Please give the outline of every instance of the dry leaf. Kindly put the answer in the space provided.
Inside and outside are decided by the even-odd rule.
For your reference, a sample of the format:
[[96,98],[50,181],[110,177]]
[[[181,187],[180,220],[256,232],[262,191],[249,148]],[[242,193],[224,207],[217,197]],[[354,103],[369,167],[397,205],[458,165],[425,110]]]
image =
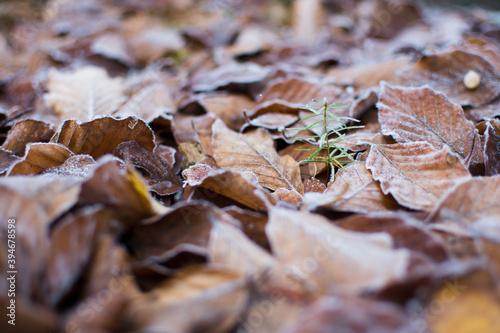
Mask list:
[[148,183],[150,190],[160,195],[166,195],[174,193],[182,189],[182,185],[179,177],[175,175],[176,172],[168,162],[160,156],[143,147],[136,141],[129,141],[120,144],[113,150],[113,154],[123,160],[131,163],[137,168],[141,170]]
[[359,214],[335,221],[335,225],[347,230],[371,233],[380,232],[386,232],[390,234],[394,241],[395,248],[406,248],[414,252],[422,253],[436,262],[445,262],[449,257],[445,245],[441,239],[427,230],[422,226],[421,222],[405,214],[399,212],[391,213],[372,213],[363,215]]
[[31,175],[40,173],[47,169],[60,166],[69,158],[74,155],[70,150],[61,144],[53,143],[28,143],[26,154],[23,159],[13,165],[9,171],[9,175]]
[[427,142],[408,143],[387,145],[373,145],[366,161],[366,166],[372,173],[374,179],[380,182],[383,193],[392,195],[399,204],[413,209],[430,211],[442,195],[450,188],[458,182],[469,177],[469,173],[459,159],[446,148],[437,151]]
[[446,281],[434,294],[425,310],[424,314],[432,332],[439,333],[445,333],[449,332],[464,333],[472,332],[497,333],[500,326],[500,306],[498,301],[499,293],[495,292],[490,279],[483,272],[479,272],[471,276],[451,281]]
[[409,64],[409,60],[405,58],[400,59],[393,59],[385,61],[367,63],[363,63],[350,67],[337,67],[333,68],[327,72],[327,75],[335,78],[336,82],[347,85],[353,85],[355,88],[360,90],[378,86],[381,81],[390,81],[393,77],[396,71]]
[[127,66],[134,66],[135,60],[130,56],[130,52],[127,47],[126,43],[123,37],[120,33],[114,32],[107,32],[102,34],[93,40],[91,46],[90,44],[90,49],[94,54],[98,54],[110,59],[116,60]]
[[126,166],[118,159],[114,157],[104,157],[93,167],[93,171],[89,178],[83,183],[79,198],[80,202],[84,204],[102,204],[113,209],[126,223],[137,224],[141,219],[164,213],[169,210],[160,204],[150,196],[147,185],[142,177],[130,166]]
[[353,162],[336,173],[334,182],[330,182],[326,190],[322,193],[316,193],[306,194],[304,198],[304,208],[311,210],[319,207],[331,209],[337,211],[342,211],[363,213],[368,212],[385,211],[398,209],[399,205],[392,197],[383,193],[378,182],[373,179],[370,171],[365,166],[365,162]]
[[248,297],[248,290],[246,281],[238,274],[214,268],[196,267],[185,269],[163,283],[157,288],[134,301],[127,310],[129,318],[141,323],[141,331],[173,333],[184,332],[193,332],[201,329],[207,332],[223,332],[232,328],[245,308]]
[[299,333],[306,332],[337,332],[348,333],[377,332],[394,333],[403,332],[408,319],[404,312],[392,303],[377,301],[363,298],[339,297],[327,296],[319,299],[305,309],[303,309],[295,322],[279,332]]
[[408,266],[409,254],[406,250],[393,250],[391,238],[386,234],[367,235],[344,230],[332,225],[325,217],[307,213],[274,208],[270,210],[270,215],[266,230],[274,255],[282,262],[288,265],[296,276],[310,283],[314,283],[319,292],[323,294],[329,291],[336,291],[344,293],[358,293],[368,290],[377,290],[404,277]]
[[500,175],[489,177],[476,177],[463,181],[447,193],[436,206],[432,214],[432,220],[437,221],[441,219],[451,219],[455,221],[461,221],[467,223],[471,223],[483,216],[494,217],[500,218],[500,207],[497,203],[500,195]]
[[233,94],[229,95],[211,95],[197,101],[207,112],[214,114],[228,125],[228,127],[234,130],[239,130],[241,126],[246,122],[242,113],[246,110],[251,110],[254,106],[255,103],[247,96],[239,94]]
[[436,149],[441,149],[445,144],[463,159],[468,160],[473,152],[474,148],[479,152],[480,141],[473,123],[466,119],[462,109],[459,105],[452,103],[442,94],[436,93],[431,88],[403,88],[393,87],[387,84],[382,84],[381,87],[379,103],[377,105],[382,134],[387,135],[392,135],[397,142],[408,142],[427,141]]
[[235,221],[230,216],[222,212],[210,204],[193,201],[194,202],[184,202],[172,207],[172,210],[153,223],[145,225],[137,225],[129,232],[126,238],[126,242],[135,256],[141,260],[147,259],[166,260],[174,257],[179,253],[183,251],[189,251],[201,255],[206,255],[207,252],[206,247],[208,243],[210,231],[215,223],[232,223]]
[[153,131],[149,127],[144,121],[133,117],[129,117],[125,119],[118,120],[111,117],[104,117],[88,122],[80,123],[74,120],[67,120],[51,140],[53,142],[61,144],[65,146],[75,154],[89,154],[95,159],[105,154],[110,153],[122,142],[135,141],[148,150],[153,151],[155,147]]
[[485,175],[490,176],[500,174],[500,122],[496,119],[491,119],[486,123],[487,125],[484,138],[485,142],[484,147],[484,151]]
[[2,148],[0,148],[0,174],[2,174],[6,172],[13,164],[21,160],[22,159],[13,154],[7,151]]
[[214,157],[220,167],[225,168],[232,168],[242,171],[251,171],[256,175],[260,184],[273,190],[283,187],[296,190],[302,194],[303,192],[303,186],[300,177],[300,172],[295,160],[288,155],[280,157],[274,149],[272,140],[264,130],[258,129],[246,134],[239,134],[228,129],[221,120],[216,120],[213,126],[213,137],[212,142],[214,153]]
[[[487,103],[493,100],[500,95],[500,75],[492,64],[485,58],[478,54],[461,50],[454,50],[454,51],[431,55],[424,56],[413,66],[401,71],[394,80],[394,84],[420,86],[424,83],[435,89],[444,93],[453,102],[463,105],[479,106]],[[471,70],[477,72],[481,78],[481,82],[477,88],[473,89],[468,89],[464,84],[464,76]]]
[[168,113],[172,114],[176,112],[177,107],[174,101],[173,90],[167,76],[151,70],[147,70],[142,73],[128,79],[128,88],[131,92],[130,98],[115,112],[111,114],[116,117],[122,117],[135,116],[142,119],[147,123],[151,122],[156,118],[163,114]]
[[26,145],[31,142],[48,142],[54,133],[52,126],[44,122],[28,119],[16,123],[8,133],[6,140],[2,145],[2,149],[8,150],[19,156],[24,156]]
[[100,115],[109,115],[116,111],[125,100],[123,81],[118,78],[111,79],[103,68],[89,66],[77,69],[72,72],[63,72],[53,69],[49,74],[48,84],[47,82],[49,92],[44,96],[46,103],[63,119],[73,118],[82,121],[89,121]]
[[83,179],[86,178],[91,173],[93,165],[97,162],[89,155],[75,155],[70,157],[62,164],[60,166],[47,168],[41,173],[51,173],[56,174],[60,176],[66,176],[75,177]]
[[[275,204],[274,198],[265,190],[260,187],[253,173],[246,173],[233,170],[214,170],[203,164],[197,164],[184,171],[183,175],[186,179],[187,184],[192,187],[199,186],[210,190],[216,193],[227,197],[245,206],[255,210],[265,211],[270,204]],[[199,169],[207,170],[200,175]]]
[[258,83],[266,79],[270,72],[269,68],[259,66],[257,64],[248,62],[243,64],[233,63],[229,63],[207,72],[198,72],[193,78],[192,87],[194,91],[211,91],[220,88],[226,88],[232,84],[247,85]]

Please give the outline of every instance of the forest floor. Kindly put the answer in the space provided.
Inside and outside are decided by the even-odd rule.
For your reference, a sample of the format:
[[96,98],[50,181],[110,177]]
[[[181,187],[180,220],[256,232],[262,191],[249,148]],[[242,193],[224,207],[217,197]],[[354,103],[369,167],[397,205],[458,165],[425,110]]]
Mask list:
[[[11,0],[0,2],[0,231],[0,298],[5,314],[0,322],[1,332],[302,332],[499,333],[500,321],[500,13],[480,7],[429,7],[420,2],[399,0],[286,0],[256,1],[228,0],[78,0]],[[311,111],[303,107],[320,107],[324,101],[340,106],[329,110],[334,119],[312,128]],[[320,162],[307,162],[309,155],[328,140],[336,149],[318,149],[319,159],[325,159],[327,150],[340,162],[331,168]]]

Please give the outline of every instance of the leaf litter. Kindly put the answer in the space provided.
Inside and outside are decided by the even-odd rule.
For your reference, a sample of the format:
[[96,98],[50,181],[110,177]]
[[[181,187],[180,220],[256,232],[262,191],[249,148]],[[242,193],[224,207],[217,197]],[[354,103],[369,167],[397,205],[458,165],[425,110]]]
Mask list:
[[[15,257],[15,316],[0,321],[0,330],[7,332],[350,332],[498,332],[500,307],[500,215],[498,204],[500,181],[500,38],[494,4],[469,10],[409,1],[203,1],[181,0],[114,1],[86,0],[75,2],[22,0],[0,3],[0,234],[0,268],[4,277]],[[310,116],[303,108],[322,98],[344,105],[337,116],[360,119],[364,128],[351,129],[336,143],[355,160],[328,172],[323,164],[304,161],[317,143],[295,138],[316,136],[310,130],[294,131],[299,121]],[[12,239],[8,219],[15,219],[15,253],[8,241]],[[0,297],[4,306],[13,300],[4,287]]]

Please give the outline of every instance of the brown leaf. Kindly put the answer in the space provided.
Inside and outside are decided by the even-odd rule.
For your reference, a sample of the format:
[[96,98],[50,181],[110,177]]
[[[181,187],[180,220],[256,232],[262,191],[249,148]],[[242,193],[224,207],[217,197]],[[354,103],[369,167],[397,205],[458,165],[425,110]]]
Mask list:
[[393,87],[387,84],[382,84],[379,101],[377,105],[382,134],[387,135],[392,135],[397,142],[408,142],[427,141],[436,149],[440,149],[445,145],[449,146],[453,152],[460,155],[462,159],[469,159],[475,147],[480,147],[480,141],[473,123],[466,119],[463,110],[459,105],[452,103],[442,94],[436,93],[431,88],[405,88]]
[[491,119],[486,123],[487,125],[484,138],[485,139],[484,150],[485,175],[490,176],[500,174],[500,122],[496,119]]
[[126,238],[126,242],[134,255],[141,260],[152,258],[160,259],[163,261],[174,257],[182,251],[189,251],[204,256],[207,254],[206,247],[208,244],[210,231],[215,223],[233,223],[234,219],[208,203],[195,202],[184,202],[173,207],[172,210],[153,223],[145,225],[137,225],[129,232]]
[[93,167],[93,171],[90,177],[83,183],[79,198],[80,202],[84,204],[101,204],[114,209],[117,214],[127,222],[133,224],[137,223],[142,219],[163,213],[168,210],[150,196],[147,185],[142,177],[130,166],[126,166],[118,159],[114,157],[104,157]]
[[266,129],[282,131],[287,127],[298,121],[300,119],[295,115],[279,113],[266,113],[251,120],[248,124],[257,127],[261,127]]
[[53,135],[54,131],[51,125],[43,122],[29,119],[16,123],[8,133],[6,140],[2,145],[2,148],[10,151],[19,156],[24,156],[26,145],[31,142],[48,142]]
[[63,119],[73,118],[82,121],[88,121],[93,119],[99,115],[109,115],[116,111],[125,100],[124,87],[121,79],[117,78],[111,79],[102,68],[89,66],[77,69],[72,72],[63,72],[53,69],[49,74],[48,84],[47,82],[49,92],[44,96],[46,103]]
[[130,52],[127,47],[126,43],[123,37],[120,33],[114,32],[107,32],[100,35],[93,40],[90,46],[92,53],[101,55],[109,59],[117,60],[123,64],[131,67],[135,65],[135,59],[130,56]]
[[409,60],[405,58],[400,59],[394,59],[383,61],[366,63],[366,62],[350,67],[335,67],[328,71],[327,75],[335,78],[337,83],[353,85],[357,89],[367,89],[373,87],[377,87],[381,81],[390,81],[393,77],[396,71],[409,64]]
[[85,179],[91,173],[93,165],[97,162],[89,155],[75,155],[70,157],[62,164],[60,166],[47,168],[43,172],[44,174],[51,173],[56,174],[60,176],[67,176],[80,178]]
[[[484,57],[478,54],[461,50],[454,50],[454,51],[424,56],[413,66],[400,72],[395,79],[394,83],[402,85],[409,85],[418,86],[426,84],[433,88],[442,92],[453,102],[463,105],[479,106],[488,103],[500,95],[500,75],[492,64]],[[481,82],[477,88],[473,89],[468,89],[464,84],[464,77],[471,69],[479,74],[481,78]]]
[[16,276],[16,296],[20,299],[36,300],[40,303],[46,303],[40,281],[40,277],[45,268],[45,264],[50,243],[48,238],[49,226],[52,221],[61,215],[76,203],[80,187],[80,183],[66,177],[59,177],[52,175],[42,175],[38,176],[19,176],[3,178],[0,181],[0,229],[3,235],[7,235],[7,221],[14,218],[16,250],[15,254],[16,264],[16,270],[23,273]]
[[80,212],[75,215],[67,217],[56,226],[50,237],[50,249],[48,250],[46,268],[44,276],[45,280],[45,285],[47,289],[48,303],[54,306],[58,305],[71,290],[85,272],[86,267],[90,261],[94,251],[99,234],[105,226],[110,226],[113,216],[111,213],[101,209],[90,209]]
[[239,94],[233,94],[229,95],[210,95],[197,101],[207,112],[214,114],[228,125],[228,127],[234,130],[239,130],[241,126],[245,123],[243,112],[245,110],[252,110],[255,103],[247,96]]
[[149,71],[139,74],[135,77],[129,77],[128,83],[131,94],[130,98],[115,112],[111,114],[116,117],[123,117],[134,116],[142,119],[147,123],[149,123],[159,116],[165,113],[175,113],[177,108],[174,102],[174,98],[171,86],[174,82],[169,82],[168,77],[157,72]]
[[395,248],[406,248],[412,251],[421,253],[431,258],[436,262],[443,262],[449,258],[445,245],[442,240],[422,227],[422,224],[418,221],[405,214],[392,213],[375,213],[363,215],[359,214],[339,220],[335,221],[335,225],[347,230],[370,233],[383,232],[390,234],[394,241]]
[[374,332],[396,333],[403,331],[408,319],[404,312],[398,307],[392,303],[360,298],[326,296],[319,299],[309,306],[302,310],[295,322],[282,331],[293,333],[310,332],[310,333],[329,332],[347,332],[351,333]]
[[500,217],[500,206],[497,204],[500,193],[500,176],[496,175],[491,177],[476,177],[463,181],[447,193],[436,206],[432,214],[432,220],[437,221],[441,219],[449,219],[471,223],[484,216],[493,217]]
[[303,186],[300,177],[300,172],[295,160],[288,155],[281,157],[277,154],[273,146],[273,141],[265,131],[261,129],[256,130],[246,134],[239,134],[229,130],[221,120],[217,120],[213,126],[213,138],[212,142],[214,153],[214,157],[220,167],[225,168],[232,168],[242,171],[251,171],[256,175],[260,184],[273,190],[283,187],[293,189],[302,194],[303,192]]
[[254,242],[259,245],[263,248],[269,251],[270,249],[269,243],[267,237],[265,233],[265,228],[268,219],[266,214],[248,210],[244,210],[238,207],[234,206],[231,206],[224,208],[224,212],[230,215],[241,223],[242,227],[242,231],[246,234],[246,236]]
[[289,78],[277,79],[269,83],[265,90],[260,94],[256,105],[253,110],[249,112],[249,116],[254,117],[264,114],[273,112],[280,113],[290,113],[297,114],[299,109],[312,101],[312,99],[317,99],[326,96],[337,96],[342,93],[342,89],[332,84],[323,84],[316,80],[293,77]]
[[28,144],[25,157],[21,160],[12,166],[9,172],[9,175],[31,175],[39,173],[47,169],[60,166],[69,158],[74,155],[71,151],[61,144],[55,143],[31,143]]
[[225,88],[232,84],[247,85],[261,82],[261,81],[265,80],[270,73],[270,68],[262,67],[254,63],[248,62],[243,64],[235,63],[229,63],[207,72],[207,71],[198,72],[193,78],[192,87],[194,91],[211,91],[220,88]]
[[[424,314],[433,332],[438,333],[454,332],[459,333],[464,333],[480,331],[486,333],[492,333],[497,332],[500,324],[500,306],[498,300],[498,292],[495,291],[491,280],[482,272],[478,272],[468,277],[458,279],[454,281],[447,281],[434,293]],[[439,307],[439,313],[436,311]]]
[[174,193],[182,189],[182,185],[179,177],[175,175],[176,171],[172,169],[172,167],[166,160],[140,145],[137,141],[128,141],[120,144],[113,150],[113,154],[125,161],[130,162],[137,168],[138,168],[148,174],[145,177],[149,185],[151,191],[153,191],[159,195],[166,195]]
[[127,317],[140,323],[141,331],[155,332],[159,331],[167,333],[188,332],[193,332],[200,328],[208,332],[223,332],[232,328],[245,308],[248,297],[248,289],[246,281],[239,274],[215,268],[197,266],[184,270],[167,280],[158,287],[130,304]]
[[2,148],[0,148],[0,174],[2,174],[6,172],[12,165],[21,160],[22,159],[18,157],[12,153],[7,151]]
[[[274,208],[270,210],[270,215],[266,230],[273,253],[280,261],[290,266],[297,277],[314,284],[320,293],[335,290],[351,293],[359,293],[365,290],[377,290],[403,277],[406,273],[408,263],[409,253],[405,250],[392,250],[392,241],[387,234],[366,235],[341,229],[333,225],[323,216],[307,213]],[[366,254],[371,255],[368,261]]]
[[[258,184],[254,174],[252,173],[239,172],[234,170],[219,170],[207,169],[205,164],[198,164],[193,166],[189,169],[184,171],[183,175],[186,179],[187,184],[192,187],[202,187],[210,190],[216,193],[227,197],[245,206],[255,210],[266,211],[268,205],[276,202],[272,196]],[[197,169],[203,169],[207,171],[202,175],[198,174]]]
[[374,179],[379,181],[384,194],[391,194],[399,204],[414,209],[430,211],[438,200],[445,192],[459,181],[469,177],[469,173],[459,159],[446,148],[436,151],[428,142],[415,142],[389,145],[373,145],[366,161],[366,166],[372,173]]
[[65,146],[75,154],[89,154],[95,159],[105,154],[110,153],[122,142],[131,141],[136,141],[145,148],[153,152],[155,147],[153,131],[149,127],[143,120],[131,117],[119,120],[109,117],[104,117],[88,122],[80,123],[74,120],[67,120],[51,140],[51,142],[59,143]]
[[353,162],[337,172],[335,176],[335,181],[328,184],[328,188],[321,194],[307,194],[304,199],[304,206],[311,210],[318,207],[327,208],[337,211],[342,211],[363,213],[368,212],[385,211],[398,209],[399,205],[392,197],[383,193],[378,182],[373,179],[370,171],[365,166],[365,162]]

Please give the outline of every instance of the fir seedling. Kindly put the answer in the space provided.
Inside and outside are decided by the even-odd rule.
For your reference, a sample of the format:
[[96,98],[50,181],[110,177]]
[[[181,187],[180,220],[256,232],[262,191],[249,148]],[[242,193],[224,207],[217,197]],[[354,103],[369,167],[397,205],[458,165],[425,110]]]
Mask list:
[[[318,146],[317,148],[301,149],[296,149],[302,151],[311,151],[312,153],[306,160],[302,160],[297,164],[309,163],[307,162],[324,163],[327,170],[334,174],[334,168],[337,167],[343,168],[343,165],[350,163],[354,161],[354,153],[350,153],[344,148],[337,145],[338,141],[345,140],[345,136],[342,132],[352,129],[364,127],[362,126],[347,126],[344,121],[360,122],[359,120],[347,117],[339,117],[334,115],[330,110],[334,108],[341,108],[349,106],[339,103],[335,103],[329,104],[325,97],[323,101],[313,100],[313,101],[322,105],[318,107],[311,107],[307,106],[301,108],[312,112],[313,114],[302,119],[298,122],[303,122],[308,119],[314,119],[314,123],[302,128],[291,128],[294,130],[311,130],[315,133],[320,133],[311,136],[294,138],[294,140],[301,140],[314,141]],[[326,156],[320,156],[321,151],[326,151]]]

